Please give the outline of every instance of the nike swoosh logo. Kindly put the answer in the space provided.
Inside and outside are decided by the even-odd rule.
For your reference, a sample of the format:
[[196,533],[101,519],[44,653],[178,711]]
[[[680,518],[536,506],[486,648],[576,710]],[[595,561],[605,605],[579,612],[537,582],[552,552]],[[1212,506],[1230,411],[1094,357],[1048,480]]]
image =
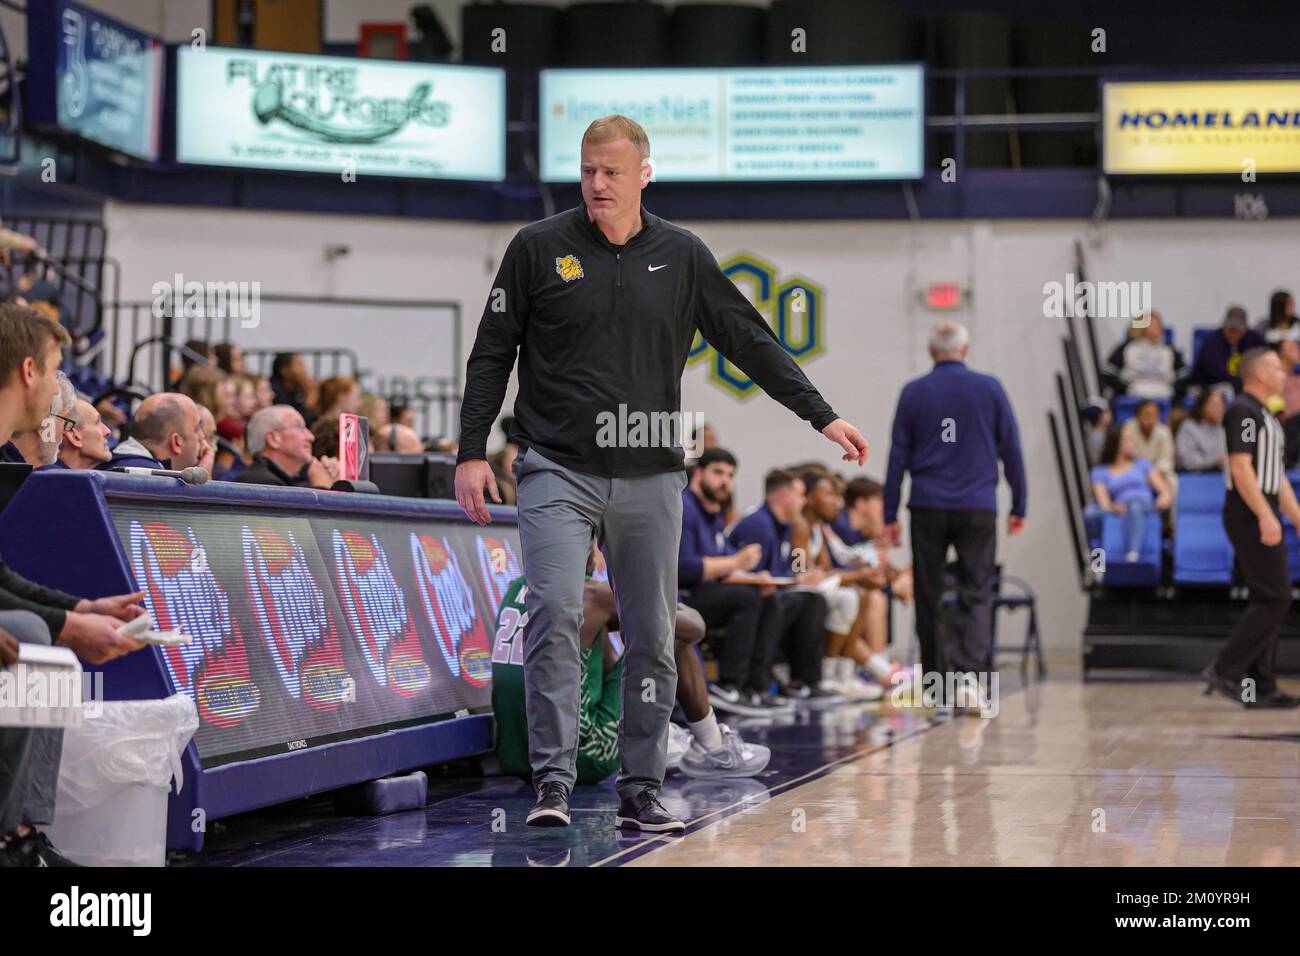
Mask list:
[[668,264],[656,266],[648,266],[648,271],[651,272],[657,271],[661,269],[666,268]]

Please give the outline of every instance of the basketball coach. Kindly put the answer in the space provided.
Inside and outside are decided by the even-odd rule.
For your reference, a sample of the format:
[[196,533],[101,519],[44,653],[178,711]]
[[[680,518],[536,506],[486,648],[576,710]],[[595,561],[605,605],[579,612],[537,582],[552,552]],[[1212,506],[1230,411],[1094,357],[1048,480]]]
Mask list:
[[514,465],[525,577],[527,581],[524,664],[530,760],[537,801],[526,822],[542,826],[567,826],[577,747],[580,691],[579,637],[585,568],[593,537],[604,551],[626,649],[617,826],[653,832],[679,831],[685,828],[657,799],[665,771],[667,730],[677,679],[673,650],[682,495],[686,482],[682,441],[631,428],[611,441],[609,418],[658,422],[680,416],[680,380],[696,330],[770,395],[844,449],[843,460],[865,463],[869,447],[857,429],[834,413],[698,237],[646,211],[640,198],[652,175],[648,137],[636,121],[616,114],[593,121],[583,136],[580,161],[582,205],[519,230],[505,252],[468,361],[455,485],[457,500],[473,522],[488,524],[485,490],[501,501],[485,452],[487,438],[501,406],[517,355],[520,379],[510,438],[521,449]]

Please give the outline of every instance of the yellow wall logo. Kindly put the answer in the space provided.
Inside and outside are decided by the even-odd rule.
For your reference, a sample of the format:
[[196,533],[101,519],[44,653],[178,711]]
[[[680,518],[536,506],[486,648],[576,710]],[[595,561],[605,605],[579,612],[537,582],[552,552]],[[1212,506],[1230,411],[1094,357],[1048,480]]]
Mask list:
[[584,277],[584,272],[580,262],[576,256],[570,254],[555,259],[556,271],[566,283]]
[[1106,82],[1103,87],[1103,171],[1112,174],[1251,174],[1250,183],[1254,174],[1300,172],[1300,80],[1227,81],[1174,81]]
[[[777,269],[766,261],[745,252],[720,263],[721,270],[743,290],[748,292],[750,301],[772,328],[779,342],[799,364],[820,354],[824,348],[825,292],[819,284],[796,275],[779,282]],[[747,398],[760,390],[753,381],[708,344],[698,329],[688,356],[688,365],[706,360],[710,363],[709,379],[739,398]]]

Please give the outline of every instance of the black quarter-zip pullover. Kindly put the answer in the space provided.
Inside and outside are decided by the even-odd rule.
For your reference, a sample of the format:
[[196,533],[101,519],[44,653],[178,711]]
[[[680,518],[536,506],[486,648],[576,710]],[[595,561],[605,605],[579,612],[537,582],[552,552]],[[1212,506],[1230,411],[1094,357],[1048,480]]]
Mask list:
[[510,440],[577,471],[610,477],[628,477],[683,469],[683,448],[658,445],[659,430],[648,428],[645,443],[629,430],[631,441],[609,442],[610,419],[656,421],[680,412],[680,381],[696,330],[765,391],[819,431],[837,417],[755,309],[721,269],[703,242],[694,233],[641,210],[642,229],[620,247],[610,243],[583,205],[522,228],[509,244],[494,282],[467,365],[458,462],[485,458],[487,438],[502,405],[512,366],[519,357],[519,385]]

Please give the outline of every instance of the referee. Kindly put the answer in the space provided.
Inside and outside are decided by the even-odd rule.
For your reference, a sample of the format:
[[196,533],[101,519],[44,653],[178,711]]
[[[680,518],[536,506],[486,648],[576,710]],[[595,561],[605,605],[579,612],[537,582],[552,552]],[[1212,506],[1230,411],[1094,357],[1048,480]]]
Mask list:
[[583,136],[580,161],[582,205],[519,230],[505,252],[468,361],[456,479],[456,498],[473,522],[489,523],[484,488],[501,501],[484,449],[517,357],[519,382],[510,439],[521,449],[514,465],[527,594],[524,639],[524,679],[531,769],[538,800],[526,819],[530,825],[567,826],[578,742],[582,600],[585,567],[593,536],[604,552],[626,646],[616,826],[655,832],[680,831],[685,826],[658,803],[677,677],[673,649],[683,489],[686,485],[681,429],[666,438],[656,423],[680,420],[680,380],[696,331],[782,404],[844,449],[844,460],[865,463],[869,446],[856,428],[836,415],[774,336],[772,331],[695,235],[646,211],[639,200],[652,175],[648,138],[639,123],[614,114],[592,122]]
[[1284,512],[1294,525],[1300,528],[1300,508],[1284,471],[1284,431],[1265,405],[1270,397],[1282,393],[1286,376],[1276,351],[1259,347],[1244,353],[1239,370],[1244,389],[1228,409],[1223,420],[1228,454],[1225,470],[1226,497],[1223,514],[1225,530],[1235,552],[1236,561],[1249,588],[1249,605],[1219,655],[1204,671],[1208,693],[1216,690],[1248,707],[1294,708],[1300,700],[1278,689],[1274,672],[1274,661],[1280,629],[1291,603],[1291,581],[1279,514]]

